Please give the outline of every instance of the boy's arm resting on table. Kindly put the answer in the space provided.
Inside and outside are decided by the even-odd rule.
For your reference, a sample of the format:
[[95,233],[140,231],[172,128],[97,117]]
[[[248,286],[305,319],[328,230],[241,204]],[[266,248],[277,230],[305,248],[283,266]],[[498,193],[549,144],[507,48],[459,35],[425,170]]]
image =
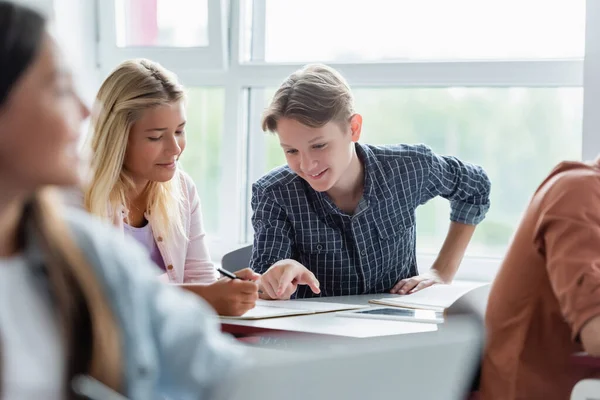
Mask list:
[[595,356],[600,356],[600,245],[600,179],[592,175],[584,176],[567,174],[559,178],[546,194],[541,205],[541,211],[534,238],[537,249],[546,258],[546,265],[551,285],[565,319],[570,326],[573,340],[580,340],[585,350]]
[[422,146],[423,150],[423,162],[419,165],[425,165],[426,170],[424,176],[423,187],[417,200],[417,205],[424,204],[431,199],[438,196],[448,199],[451,205],[450,226],[442,247],[429,272],[414,277],[400,280],[390,292],[403,294],[412,291],[416,291],[437,283],[450,283],[457,271],[477,224],[483,220],[490,206],[490,197],[491,183],[486,173],[481,167],[464,162],[455,157],[437,155],[426,146]]
[[472,237],[475,230],[475,225],[470,225],[457,222],[451,222],[448,232],[438,256],[431,267],[438,275],[443,283],[450,283],[453,279],[458,269],[468,245]]
[[291,259],[293,251],[293,229],[285,211],[275,200],[273,196],[258,184],[253,184],[251,204],[253,210],[252,221],[254,232],[254,241],[250,263],[250,267],[256,272],[263,275],[259,281],[259,287],[262,292],[261,299],[283,299],[288,298],[295,292],[297,284],[310,284],[313,291],[318,288],[318,282],[312,273],[298,262]]
[[448,233],[440,251],[430,270],[426,273],[400,280],[390,291],[393,294],[400,294],[413,293],[420,290],[438,283],[451,283],[456,273],[464,255],[467,246],[470,241],[475,229],[475,225],[469,225],[451,221]]

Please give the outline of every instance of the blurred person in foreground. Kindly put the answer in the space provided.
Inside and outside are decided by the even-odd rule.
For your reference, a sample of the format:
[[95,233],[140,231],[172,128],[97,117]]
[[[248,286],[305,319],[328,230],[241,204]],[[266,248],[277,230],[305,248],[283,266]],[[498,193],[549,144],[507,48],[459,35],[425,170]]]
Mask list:
[[154,275],[155,270],[148,255],[133,242],[120,238],[109,228],[82,212],[60,208],[52,193],[52,187],[71,186],[78,184],[79,161],[77,147],[81,122],[90,114],[74,91],[71,76],[41,14],[11,2],[0,1],[0,170],[0,397],[7,399],[50,399],[77,398],[70,382],[78,376],[91,376],[109,388],[133,399],[172,398],[207,398],[223,376],[237,364],[238,351],[232,340],[220,334],[217,320],[211,309],[196,296],[160,283]]
[[548,400],[568,399],[575,384],[582,379],[600,376],[597,368],[574,365],[570,357],[575,353],[585,351],[595,356],[600,356],[600,158],[593,162],[563,162],[556,167],[535,192],[511,244],[491,290],[486,315],[487,340],[482,370],[481,391],[483,400],[542,399]]

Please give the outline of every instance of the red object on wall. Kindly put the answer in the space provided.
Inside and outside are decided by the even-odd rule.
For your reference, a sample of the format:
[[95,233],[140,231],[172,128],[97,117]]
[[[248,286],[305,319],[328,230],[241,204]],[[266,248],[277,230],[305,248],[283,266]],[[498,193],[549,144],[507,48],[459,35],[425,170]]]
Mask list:
[[156,46],[158,37],[157,2],[157,0],[128,0],[128,6],[127,35],[127,42],[129,46]]

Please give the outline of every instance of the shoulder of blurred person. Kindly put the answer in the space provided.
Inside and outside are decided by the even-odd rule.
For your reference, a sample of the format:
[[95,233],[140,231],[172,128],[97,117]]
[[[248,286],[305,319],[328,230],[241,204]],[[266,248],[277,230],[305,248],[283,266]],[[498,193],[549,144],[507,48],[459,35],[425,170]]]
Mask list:
[[[600,162],[600,158],[599,160],[586,162],[574,161],[564,161],[556,165],[554,168],[539,186],[534,195],[534,199],[536,198],[543,199],[543,205],[553,204],[559,198],[564,198],[574,203],[567,207],[557,210],[566,213],[577,213],[582,209],[590,205],[589,202],[582,201],[592,196],[600,195]],[[555,206],[554,211],[557,211]]]
[[60,195],[64,206],[84,210],[84,192],[80,187],[76,186],[70,186],[72,187],[60,188]]
[[177,288],[157,281],[158,271],[145,251],[133,240],[126,238],[115,229],[81,210],[65,208],[64,217],[72,232],[73,237],[102,283],[122,331],[126,363],[125,368],[129,393],[135,398],[151,398],[157,386],[162,394],[188,396],[193,393],[202,399],[201,393],[209,393],[222,377],[227,375],[240,361],[240,349],[231,338],[220,333],[218,318],[210,307],[199,297]]

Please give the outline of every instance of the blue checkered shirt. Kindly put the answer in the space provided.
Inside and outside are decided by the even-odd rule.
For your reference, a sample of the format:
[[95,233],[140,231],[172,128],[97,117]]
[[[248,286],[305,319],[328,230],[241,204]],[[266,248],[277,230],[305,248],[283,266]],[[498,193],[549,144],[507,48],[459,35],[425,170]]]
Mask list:
[[[475,225],[483,220],[489,207],[490,181],[482,168],[462,161],[454,157],[437,155],[426,145],[397,145],[377,146],[356,144],[356,151],[364,166],[365,171],[364,194],[352,216],[342,212],[325,193],[313,190],[308,183],[285,166],[274,169],[258,180],[252,187],[252,222],[255,233],[250,266],[258,273],[264,273],[274,262],[290,258],[296,260],[313,272],[320,283],[321,296],[353,295],[387,292],[400,280],[417,274],[416,253],[416,232],[415,211],[418,206],[437,196],[441,196],[449,200],[451,206],[450,221]],[[299,286],[296,296],[302,298],[314,296],[308,286]]]

